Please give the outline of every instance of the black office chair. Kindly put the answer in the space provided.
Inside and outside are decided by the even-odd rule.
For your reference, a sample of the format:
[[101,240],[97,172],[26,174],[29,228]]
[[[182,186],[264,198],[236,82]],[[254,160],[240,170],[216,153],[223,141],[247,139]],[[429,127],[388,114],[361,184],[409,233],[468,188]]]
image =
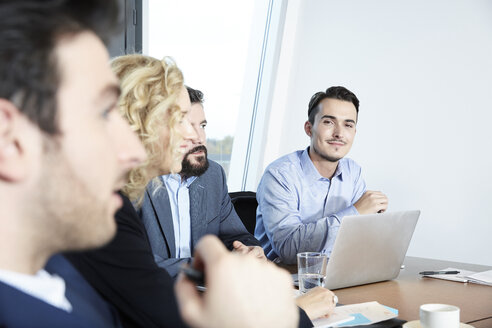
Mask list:
[[242,191],[240,192],[230,192],[229,194],[231,198],[232,203],[238,215],[248,231],[252,234],[254,234],[256,223],[256,209],[258,205],[256,198],[256,193],[249,191]]

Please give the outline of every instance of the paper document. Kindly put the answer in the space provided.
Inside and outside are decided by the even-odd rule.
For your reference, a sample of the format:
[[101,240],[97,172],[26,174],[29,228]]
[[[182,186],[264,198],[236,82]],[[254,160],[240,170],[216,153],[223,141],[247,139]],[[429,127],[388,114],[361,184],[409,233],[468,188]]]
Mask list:
[[457,274],[450,274],[424,275],[424,277],[434,278],[439,279],[454,281],[463,282],[468,282],[469,279],[466,277],[475,273],[476,272],[464,270],[456,268],[446,268],[438,271],[458,271],[461,273]]
[[330,317],[324,318],[320,318],[312,320],[314,327],[319,328],[335,327],[339,327],[338,325],[348,322],[354,321],[355,317],[346,315],[343,315],[334,313],[329,316]]
[[328,318],[320,318],[312,321],[315,327],[340,327],[360,325],[367,325],[391,319],[397,317],[398,311],[394,309],[384,306],[375,301],[373,302],[368,302],[364,303],[340,306],[336,307],[333,314]]
[[469,271],[457,268],[446,268],[438,271],[460,271],[460,273],[455,275],[451,274],[433,275],[423,275],[426,277],[446,280],[462,282],[467,282],[492,286],[492,270],[477,273],[473,271]]
[[468,276],[469,281],[475,283],[487,285],[492,286],[492,270],[488,270],[490,271],[487,271],[476,273],[469,275]]

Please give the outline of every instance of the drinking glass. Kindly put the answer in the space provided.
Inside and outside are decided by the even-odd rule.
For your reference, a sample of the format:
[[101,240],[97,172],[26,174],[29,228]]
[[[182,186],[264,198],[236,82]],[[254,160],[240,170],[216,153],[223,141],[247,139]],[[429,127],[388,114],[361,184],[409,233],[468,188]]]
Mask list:
[[305,252],[297,254],[298,273],[299,287],[300,293],[306,293],[311,289],[318,286],[324,287],[325,283],[326,275],[327,255],[323,253],[317,252]]

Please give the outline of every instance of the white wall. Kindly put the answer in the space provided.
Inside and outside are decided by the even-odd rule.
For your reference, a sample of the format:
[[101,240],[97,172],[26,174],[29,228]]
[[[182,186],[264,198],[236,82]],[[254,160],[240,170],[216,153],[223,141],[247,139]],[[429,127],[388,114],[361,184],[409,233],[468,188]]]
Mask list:
[[422,209],[422,214],[407,255],[492,265],[492,155],[490,123],[492,119],[492,0],[414,0],[410,1],[378,0],[369,1],[361,0],[290,0],[280,61],[271,115],[266,125],[268,132],[262,169],[270,162],[282,155],[307,146],[309,141],[303,130],[309,100],[312,94],[333,85],[344,85],[355,93],[361,101],[357,136],[349,156],[361,164],[368,188],[385,191],[391,201],[389,210]]

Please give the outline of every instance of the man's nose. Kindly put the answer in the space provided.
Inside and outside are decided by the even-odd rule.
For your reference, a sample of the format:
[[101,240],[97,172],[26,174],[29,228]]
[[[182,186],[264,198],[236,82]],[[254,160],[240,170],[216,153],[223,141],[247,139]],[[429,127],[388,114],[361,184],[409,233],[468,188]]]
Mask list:
[[191,141],[193,143],[197,143],[199,138],[198,134],[192,126],[188,119],[185,117],[182,122],[181,129],[180,133],[181,132],[183,139],[187,141]]
[[201,126],[193,126],[195,132],[197,136],[197,138],[192,142],[197,145],[202,145],[204,144],[206,139],[205,132]]
[[335,124],[333,130],[333,137],[338,139],[342,138],[342,132],[341,134],[342,129],[340,125],[339,124]]

